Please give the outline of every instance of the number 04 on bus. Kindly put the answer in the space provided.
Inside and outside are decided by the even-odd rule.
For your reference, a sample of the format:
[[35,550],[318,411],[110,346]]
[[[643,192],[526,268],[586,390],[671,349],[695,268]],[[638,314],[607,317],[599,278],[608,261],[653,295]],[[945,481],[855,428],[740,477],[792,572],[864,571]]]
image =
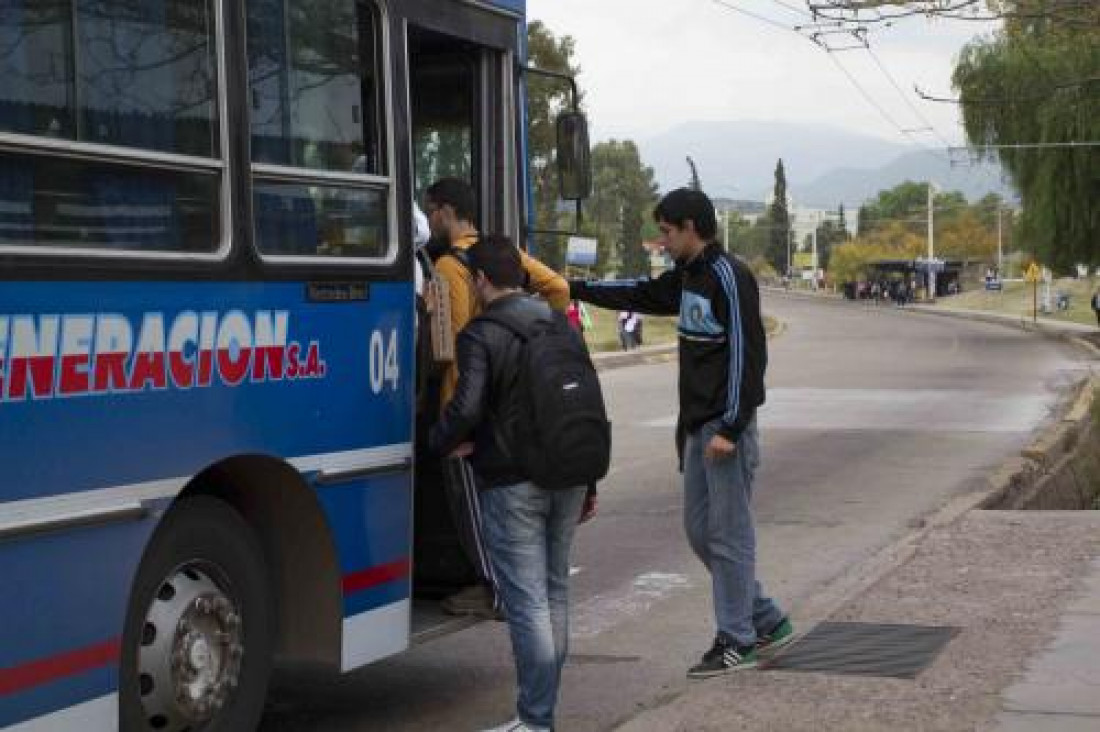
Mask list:
[[[0,730],[249,730],[259,723],[271,673],[284,666],[354,669],[445,631],[432,600],[467,580],[468,570],[450,526],[437,463],[419,446],[412,208],[432,180],[461,176],[477,191],[480,227],[527,242],[535,234],[526,112],[524,0],[8,0],[0,4],[0,579]],[[558,130],[562,196],[579,199],[566,179],[588,176],[585,120],[566,108]]]

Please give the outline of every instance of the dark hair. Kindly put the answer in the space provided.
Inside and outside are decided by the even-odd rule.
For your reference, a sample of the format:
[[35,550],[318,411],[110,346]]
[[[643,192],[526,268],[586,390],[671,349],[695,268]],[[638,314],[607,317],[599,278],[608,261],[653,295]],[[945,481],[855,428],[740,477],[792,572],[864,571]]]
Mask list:
[[456,178],[443,178],[430,185],[426,192],[427,198],[437,206],[450,205],[455,211],[457,218],[464,221],[474,222],[476,215],[476,204],[473,189],[466,181]]
[[680,188],[669,193],[661,199],[654,211],[654,220],[659,223],[663,221],[682,229],[688,219],[693,222],[695,232],[704,240],[713,240],[717,230],[716,214],[712,202],[703,192],[687,188]]
[[526,276],[519,250],[513,244],[509,237],[496,234],[481,235],[476,242],[467,251],[471,269],[475,272],[483,272],[487,278],[495,287],[503,289],[518,288],[523,286]]

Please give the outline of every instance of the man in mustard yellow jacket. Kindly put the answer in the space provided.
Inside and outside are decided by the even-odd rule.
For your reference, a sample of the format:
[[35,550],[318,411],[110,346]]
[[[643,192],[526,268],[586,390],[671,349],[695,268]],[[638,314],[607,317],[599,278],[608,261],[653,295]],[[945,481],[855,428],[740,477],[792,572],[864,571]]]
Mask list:
[[[457,335],[480,311],[475,291],[472,273],[463,259],[463,253],[477,241],[478,233],[475,223],[477,211],[475,192],[467,182],[455,178],[445,178],[434,183],[427,189],[424,209],[433,238],[448,242],[451,248],[435,261],[436,272],[447,281],[450,296],[452,333]],[[482,537],[476,477],[466,459],[448,458],[444,472],[445,480],[449,483],[447,492],[461,543],[478,573],[479,583],[444,599],[444,611],[458,615],[496,616],[499,608],[492,568]],[[542,296],[555,310],[565,313],[569,302],[569,285],[563,277],[533,257],[521,252],[522,264],[527,276],[526,291]],[[457,363],[451,363],[442,374],[440,389],[440,415],[453,397],[458,380]],[[585,510],[594,509],[594,498]]]
[[[446,239],[454,250],[465,251],[477,240],[478,231],[474,223],[476,215],[476,203],[473,189],[464,181],[453,178],[444,178],[431,185],[427,190],[425,210],[433,237]],[[447,253],[437,259],[435,265],[439,274],[448,281],[451,303],[452,332],[457,335],[468,322],[480,312],[474,292],[472,275],[468,267],[454,254]],[[562,276],[533,257],[521,252],[521,259],[528,278],[526,291],[541,296],[554,309],[564,313],[569,305],[569,285]],[[440,413],[451,399],[457,379],[457,366],[453,365],[444,372]]]

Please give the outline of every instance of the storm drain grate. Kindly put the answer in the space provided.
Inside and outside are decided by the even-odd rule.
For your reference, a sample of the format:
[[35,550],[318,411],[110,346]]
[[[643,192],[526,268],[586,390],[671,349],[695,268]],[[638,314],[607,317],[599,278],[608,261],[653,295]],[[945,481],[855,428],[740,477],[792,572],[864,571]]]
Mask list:
[[913,679],[932,662],[944,647],[959,631],[957,627],[839,622],[826,622],[819,625],[761,666],[767,669],[806,671]]

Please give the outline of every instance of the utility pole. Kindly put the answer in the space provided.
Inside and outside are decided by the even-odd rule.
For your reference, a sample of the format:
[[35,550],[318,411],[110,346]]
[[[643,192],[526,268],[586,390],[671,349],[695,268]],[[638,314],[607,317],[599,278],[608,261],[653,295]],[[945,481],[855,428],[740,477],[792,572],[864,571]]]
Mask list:
[[812,231],[812,256],[811,260],[812,272],[812,289],[816,291],[817,287],[818,261],[817,245],[818,233],[818,226],[815,226]]
[[788,213],[787,227],[785,232],[785,236],[787,244],[787,263],[786,272],[788,279],[792,278],[793,271],[792,268],[792,249],[793,229],[791,222],[790,216]]
[[998,206],[997,211],[997,278],[1003,281],[1002,267],[1003,265],[1002,232],[1002,207]]
[[928,300],[934,303],[936,295],[936,276],[934,268],[934,192],[935,188],[933,183],[929,180],[928,185],[928,273],[927,281],[928,287]]

